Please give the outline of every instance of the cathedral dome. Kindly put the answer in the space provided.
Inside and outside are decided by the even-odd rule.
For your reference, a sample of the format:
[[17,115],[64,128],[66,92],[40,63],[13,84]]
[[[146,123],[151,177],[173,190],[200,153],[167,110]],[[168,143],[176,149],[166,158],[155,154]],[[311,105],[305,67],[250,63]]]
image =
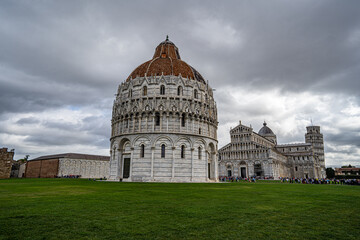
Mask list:
[[264,121],[263,126],[259,131],[258,134],[261,135],[267,135],[271,134],[274,135],[273,131],[268,127],[267,126],[266,121],[265,123]]
[[181,60],[180,55],[178,49],[173,42],[169,41],[168,36],[165,41],[161,42],[156,48],[153,58],[137,67],[129,76],[126,81],[129,81],[137,77],[151,76],[170,75],[178,76],[180,75],[185,78],[189,78],[190,79],[205,83],[204,79],[198,71],[185,62]]

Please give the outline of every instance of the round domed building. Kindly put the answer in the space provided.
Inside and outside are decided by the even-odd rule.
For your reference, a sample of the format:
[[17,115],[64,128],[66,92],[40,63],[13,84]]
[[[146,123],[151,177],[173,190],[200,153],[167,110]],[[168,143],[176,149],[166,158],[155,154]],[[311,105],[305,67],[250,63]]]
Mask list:
[[124,82],[119,85],[113,107],[110,157],[110,180],[137,181],[186,182],[204,182],[217,180],[218,175],[217,150],[217,111],[212,89],[198,71],[185,62],[181,60],[178,48],[168,38],[156,47],[153,58],[137,67]]

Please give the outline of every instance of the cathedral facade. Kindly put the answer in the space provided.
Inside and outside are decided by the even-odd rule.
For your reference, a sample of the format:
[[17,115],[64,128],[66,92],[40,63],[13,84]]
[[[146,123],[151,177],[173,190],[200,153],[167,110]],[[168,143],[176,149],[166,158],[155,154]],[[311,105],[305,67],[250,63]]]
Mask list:
[[119,181],[133,181],[188,182],[206,182],[218,180],[217,133],[217,111],[212,89],[199,72],[185,62],[181,60],[178,48],[168,38],[156,47],[153,58],[137,67],[124,82],[119,85],[113,106],[110,155],[110,180]]
[[253,176],[271,179],[278,179],[282,177],[309,178],[322,178],[326,176],[325,171],[324,146],[322,133],[319,126],[308,126],[305,136],[305,143],[283,144],[277,144],[277,140],[276,136],[270,128],[265,123],[258,133],[254,132],[252,128],[241,124],[241,120],[239,125],[230,130],[231,142],[220,149],[219,150],[219,176],[248,178]]

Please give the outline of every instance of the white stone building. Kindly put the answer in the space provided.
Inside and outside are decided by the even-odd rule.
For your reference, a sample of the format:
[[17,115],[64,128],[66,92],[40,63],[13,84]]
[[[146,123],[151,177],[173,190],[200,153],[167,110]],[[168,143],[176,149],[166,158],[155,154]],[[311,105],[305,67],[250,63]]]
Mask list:
[[217,110],[211,87],[195,69],[180,59],[178,48],[172,42],[167,39],[157,46],[153,58],[137,67],[124,82],[119,85],[116,97],[113,106],[111,141],[110,180],[135,181],[188,182],[199,182],[216,181],[218,176],[217,149]]
[[73,175],[77,175],[81,178],[109,178],[109,156],[104,156],[83,154],[73,153],[65,153],[61,154],[42,156],[32,160],[27,161],[26,166],[24,177],[29,178],[48,178],[61,177]]
[[109,178],[109,156],[102,156],[82,154],[68,154],[63,157],[59,158],[59,166],[58,175],[59,177],[73,175],[78,175],[82,178]]
[[305,136],[305,143],[283,144],[277,144],[277,140],[276,136],[270,128],[265,123],[258,133],[254,132],[252,128],[241,124],[230,130],[231,142],[219,150],[219,176],[236,177],[240,177],[244,178],[256,176],[266,178],[270,178],[279,179],[280,177],[313,178],[320,178],[325,177],[325,167],[323,137],[318,126],[308,126]]

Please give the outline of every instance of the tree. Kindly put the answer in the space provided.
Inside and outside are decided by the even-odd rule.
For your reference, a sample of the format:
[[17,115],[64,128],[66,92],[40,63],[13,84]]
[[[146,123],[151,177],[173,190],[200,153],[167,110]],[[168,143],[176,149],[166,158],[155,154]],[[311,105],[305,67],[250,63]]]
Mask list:
[[26,155],[24,158],[17,160],[23,163],[28,161],[28,159],[30,155]]
[[335,176],[335,172],[333,168],[326,168],[326,174],[327,178],[334,178]]

